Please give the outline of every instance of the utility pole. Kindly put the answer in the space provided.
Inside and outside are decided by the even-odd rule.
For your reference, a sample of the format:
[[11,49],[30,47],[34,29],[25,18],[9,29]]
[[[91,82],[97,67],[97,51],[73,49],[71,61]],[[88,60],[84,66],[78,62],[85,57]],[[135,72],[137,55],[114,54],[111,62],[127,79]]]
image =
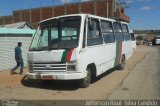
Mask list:
[[42,15],[42,1],[40,0],[40,19],[41,21],[43,16]]
[[65,5],[64,3],[65,7],[65,16],[66,14],[67,7],[66,4],[66,0],[64,1]]
[[94,0],[94,14],[97,15],[97,5],[96,0]]
[[52,0],[53,5],[52,8],[52,15],[54,18],[54,0]]
[[108,17],[108,11],[109,13],[108,6],[108,0],[107,1],[107,19]]

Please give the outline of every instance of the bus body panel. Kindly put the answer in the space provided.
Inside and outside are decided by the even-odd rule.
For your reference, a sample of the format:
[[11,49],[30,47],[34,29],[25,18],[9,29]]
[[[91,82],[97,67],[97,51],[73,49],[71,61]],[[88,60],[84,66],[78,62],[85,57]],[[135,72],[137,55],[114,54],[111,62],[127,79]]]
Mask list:
[[124,41],[123,44],[123,52],[124,50],[123,54],[125,54],[125,57],[127,61],[130,57],[131,57],[133,52],[132,45],[132,41]]
[[64,72],[66,73],[62,72],[64,73],[60,72],[62,73],[58,72],[47,72],[45,73],[44,71],[40,73],[27,73],[27,77],[30,79],[34,79],[45,80],[72,80],[81,79],[85,77],[86,75],[87,77],[87,73],[88,72],[84,71],[80,73],[70,73]]
[[104,44],[91,47],[87,47],[87,50],[85,52],[81,52],[80,56],[81,60],[80,64],[82,65],[79,65],[83,67],[80,67],[83,69],[81,70],[86,70],[86,69],[88,65],[93,63],[94,64],[96,65],[96,69],[97,71],[96,76],[97,76],[103,73],[109,69],[113,68],[114,66],[115,59],[115,55],[116,47],[115,48],[116,43],[112,43],[114,44]]
[[[66,50],[52,50],[50,51],[46,51],[32,52],[28,52],[27,56],[28,54],[28,61],[41,62],[61,62],[63,54],[65,51]],[[70,60],[71,61],[75,61],[76,59],[76,50],[73,50]]]
[[[97,70],[97,75],[99,75],[99,73],[102,73],[102,67],[100,66],[103,62],[105,60],[102,60],[104,53],[104,46],[103,45],[99,45],[97,46],[91,47],[87,47],[87,48],[86,52],[81,52],[81,56],[80,54],[81,58],[81,61],[80,61],[82,65],[80,66],[82,66],[84,71],[86,70],[88,65],[94,63],[95,64],[98,71]],[[103,56],[102,54],[103,52]]]
[[133,51],[135,51],[137,46],[136,45],[136,40],[134,40],[133,42],[132,40],[132,45]]

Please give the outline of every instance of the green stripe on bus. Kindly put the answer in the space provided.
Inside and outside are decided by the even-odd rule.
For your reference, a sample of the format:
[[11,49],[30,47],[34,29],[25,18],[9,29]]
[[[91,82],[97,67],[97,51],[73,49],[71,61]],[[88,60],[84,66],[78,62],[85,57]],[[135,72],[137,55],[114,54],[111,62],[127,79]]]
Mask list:
[[117,42],[116,45],[116,56],[114,66],[117,66],[118,64],[119,53],[120,43],[121,42]]
[[68,52],[69,51],[65,50],[62,55],[61,60],[61,62],[66,62],[66,57],[68,53]]

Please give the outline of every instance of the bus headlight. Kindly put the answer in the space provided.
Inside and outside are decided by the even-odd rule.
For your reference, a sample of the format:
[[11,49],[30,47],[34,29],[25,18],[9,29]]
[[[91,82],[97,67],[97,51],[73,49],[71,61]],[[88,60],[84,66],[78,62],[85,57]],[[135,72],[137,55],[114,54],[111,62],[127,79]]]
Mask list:
[[28,71],[31,73],[33,73],[33,64],[30,62],[28,62]]
[[67,65],[67,71],[76,71],[76,62],[75,61],[73,62],[68,62]]
[[76,66],[74,65],[67,65],[67,71],[76,71]]

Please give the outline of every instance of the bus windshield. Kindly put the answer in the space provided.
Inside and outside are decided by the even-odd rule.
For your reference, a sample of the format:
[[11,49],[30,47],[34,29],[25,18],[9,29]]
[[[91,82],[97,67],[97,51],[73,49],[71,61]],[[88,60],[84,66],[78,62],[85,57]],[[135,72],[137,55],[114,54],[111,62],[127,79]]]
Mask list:
[[81,17],[79,16],[73,16],[71,17],[63,17],[50,20],[45,21],[41,23],[40,24],[40,25],[36,32],[29,49],[31,51],[49,50],[60,49],[65,49],[76,48],[78,46],[79,32],[80,34]]

